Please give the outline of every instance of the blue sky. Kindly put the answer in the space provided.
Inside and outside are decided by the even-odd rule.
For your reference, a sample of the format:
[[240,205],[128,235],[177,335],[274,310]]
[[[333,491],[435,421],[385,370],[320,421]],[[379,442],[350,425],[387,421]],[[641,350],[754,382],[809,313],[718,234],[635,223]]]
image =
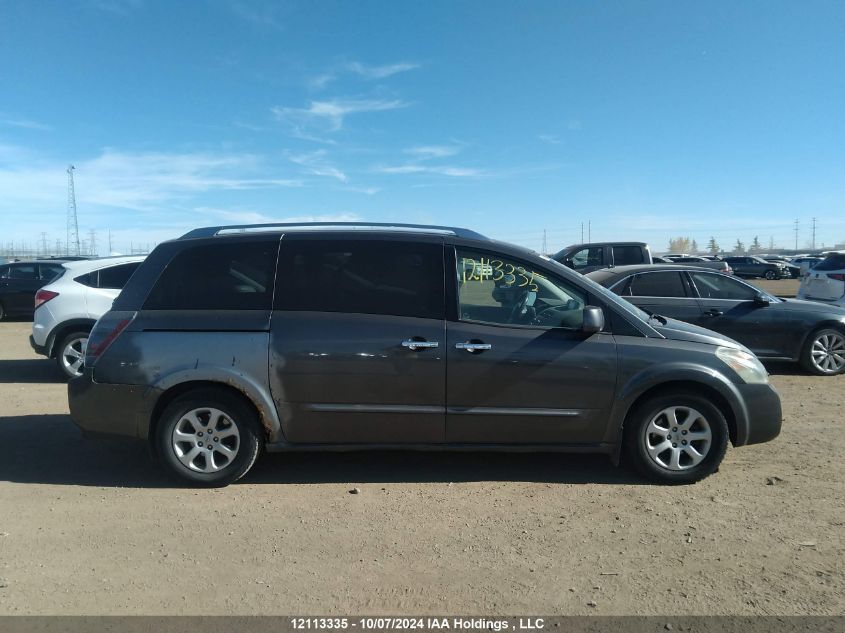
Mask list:
[[538,249],[545,229],[549,251],[581,240],[581,223],[590,222],[592,239],[643,239],[662,251],[671,236],[689,235],[703,246],[712,234],[726,248],[738,239],[794,246],[793,221],[800,219],[799,247],[809,240],[811,218],[818,218],[818,243],[845,240],[845,2],[645,2],[540,1],[536,2],[325,2],[82,0],[76,2],[5,0],[0,5],[0,244],[65,239],[66,164],[74,163],[80,232],[97,231],[101,254],[110,228],[114,251],[167,239],[199,225],[293,219],[397,221],[459,225]]

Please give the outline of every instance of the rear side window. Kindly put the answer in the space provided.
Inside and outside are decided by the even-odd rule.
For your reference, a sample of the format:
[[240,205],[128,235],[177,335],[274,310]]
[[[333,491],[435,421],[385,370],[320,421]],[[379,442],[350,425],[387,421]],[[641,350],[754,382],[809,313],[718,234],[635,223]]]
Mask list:
[[135,263],[125,264],[102,269],[99,272],[98,287],[106,289],[122,289],[136,269],[141,264],[137,262]]
[[625,246],[613,246],[613,252],[614,264],[617,266],[639,264],[645,262],[643,250],[641,247],[634,245],[629,245]]
[[814,268],[814,270],[822,271],[833,270],[840,270],[845,269],[845,254],[832,254],[819,263]]
[[270,310],[272,305],[274,273],[279,240],[211,244],[192,247],[178,253],[166,267],[150,293],[144,305],[144,309],[153,310]]
[[28,265],[23,265],[11,266],[9,276],[10,280],[11,279],[36,280],[38,277],[35,263]]
[[277,278],[276,309],[295,311],[338,312],[389,315],[437,319],[444,318],[443,248],[441,244],[368,240],[292,240],[283,240]]
[[686,297],[687,295],[683,280],[679,272],[651,272],[636,275],[628,285],[623,296],[648,297]]
[[40,272],[40,279],[48,283],[53,281],[63,274],[64,268],[58,264],[39,264]]

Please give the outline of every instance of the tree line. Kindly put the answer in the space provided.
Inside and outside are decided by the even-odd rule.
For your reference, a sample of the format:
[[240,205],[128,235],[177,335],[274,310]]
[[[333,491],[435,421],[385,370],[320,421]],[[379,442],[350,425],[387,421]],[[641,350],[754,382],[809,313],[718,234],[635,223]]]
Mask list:
[[[696,240],[689,237],[676,237],[669,240],[669,245],[668,252],[673,253],[700,253],[698,244]],[[737,255],[760,253],[766,250],[760,242],[758,236],[754,236],[753,240],[747,249],[744,243],[738,238],[730,253]],[[725,252],[712,235],[706,246],[706,252],[712,255],[716,255]],[[769,250],[774,250],[774,246],[770,243]]]

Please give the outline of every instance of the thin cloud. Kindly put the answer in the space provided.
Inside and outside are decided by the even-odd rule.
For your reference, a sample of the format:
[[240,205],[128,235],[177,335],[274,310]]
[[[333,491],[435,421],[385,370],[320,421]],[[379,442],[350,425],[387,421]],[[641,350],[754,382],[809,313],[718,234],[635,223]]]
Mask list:
[[0,124],[11,127],[34,130],[45,131],[49,131],[53,128],[49,126],[33,120],[32,119],[20,118],[0,113],[0,117],[4,118],[0,119]]
[[368,79],[380,79],[419,68],[419,64],[408,62],[402,62],[391,64],[376,66],[369,66],[359,62],[354,61],[346,64],[346,69],[353,73]]
[[541,141],[548,144],[552,144],[556,145],[561,143],[561,140],[556,135],[546,134],[540,134],[537,138]]
[[329,131],[336,131],[342,128],[346,117],[353,114],[388,111],[406,107],[410,105],[400,100],[368,99],[337,99],[324,101],[311,101],[307,108],[275,107],[271,108],[272,112],[279,121],[285,122],[300,130],[307,126],[317,126]]
[[304,168],[307,173],[318,176],[333,178],[345,183],[349,179],[345,173],[327,161],[325,149],[317,151],[301,154],[288,154],[287,158],[292,162]]
[[235,1],[230,4],[231,11],[238,17],[247,22],[263,27],[267,27],[278,30],[283,30],[284,26],[279,15],[279,11],[280,4],[275,2],[261,3],[253,1],[247,2]]
[[453,177],[481,177],[486,175],[486,172],[478,169],[452,166],[442,166],[410,164],[395,166],[382,166],[374,169],[375,173],[390,174],[429,174]]
[[434,158],[442,158],[455,155],[460,152],[462,148],[458,146],[431,145],[429,146],[418,146],[405,149],[404,153],[414,156],[422,160]]

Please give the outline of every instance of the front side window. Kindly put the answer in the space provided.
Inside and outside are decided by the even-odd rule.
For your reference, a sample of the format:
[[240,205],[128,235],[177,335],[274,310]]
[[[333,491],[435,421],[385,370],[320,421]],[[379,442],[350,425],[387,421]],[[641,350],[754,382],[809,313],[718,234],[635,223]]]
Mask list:
[[643,250],[640,246],[632,245],[626,246],[613,246],[613,254],[614,264],[617,266],[639,264],[644,262],[644,257]]
[[535,269],[531,266],[507,257],[457,248],[457,271],[459,294],[459,315],[461,320],[506,325],[523,325],[549,327],[561,327],[576,330],[583,324],[583,312],[586,302],[586,294],[580,289]]
[[583,268],[590,266],[601,267],[605,265],[604,260],[604,248],[600,246],[596,247],[591,247],[582,249],[573,254],[571,257],[573,268],[577,270]]
[[279,240],[269,240],[214,244],[191,247],[177,254],[162,273],[144,305],[144,309],[153,310],[270,310],[272,304],[274,273]]
[[443,245],[438,243],[385,241],[381,240],[341,240],[283,239],[277,279],[276,309],[294,311],[337,312],[386,315],[438,319],[444,319]]
[[743,283],[729,277],[723,275],[694,272],[690,272],[691,276],[700,296],[707,299],[720,299],[746,301],[753,300],[759,292],[755,289]]
[[622,296],[645,297],[687,297],[683,280],[680,272],[651,272],[636,275],[627,286]]
[[136,262],[135,263],[125,264],[106,268],[99,271],[98,287],[105,289],[122,289],[128,281],[131,276],[141,263]]

